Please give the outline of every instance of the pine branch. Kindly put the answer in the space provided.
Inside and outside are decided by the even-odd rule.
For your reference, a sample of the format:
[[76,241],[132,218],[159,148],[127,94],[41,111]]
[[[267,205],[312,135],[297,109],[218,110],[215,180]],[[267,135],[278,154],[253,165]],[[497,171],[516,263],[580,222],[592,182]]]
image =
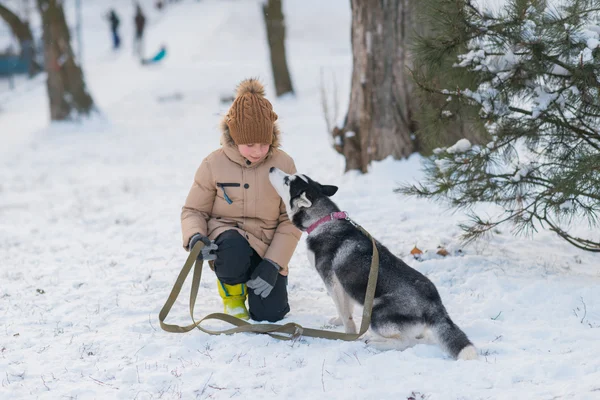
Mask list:
[[483,12],[472,0],[424,0],[431,35],[418,38],[414,67],[411,72],[425,111],[420,118],[421,134],[436,135],[448,120],[466,126],[477,122],[486,128],[492,138],[487,146],[458,151],[442,148],[435,151],[425,166],[425,180],[418,185],[402,186],[396,192],[448,202],[452,207],[470,209],[478,202],[491,202],[504,207],[504,215],[486,221],[473,214],[470,225],[464,225],[466,238],[475,240],[501,224],[514,223],[514,232],[536,232],[538,224],[556,233],[568,242],[586,250],[597,251],[598,242],[574,235],[557,223],[587,220],[591,228],[597,226],[600,213],[600,81],[600,46],[594,48],[600,39],[600,0],[565,0],[560,6],[549,10],[543,0],[513,0],[498,14]]

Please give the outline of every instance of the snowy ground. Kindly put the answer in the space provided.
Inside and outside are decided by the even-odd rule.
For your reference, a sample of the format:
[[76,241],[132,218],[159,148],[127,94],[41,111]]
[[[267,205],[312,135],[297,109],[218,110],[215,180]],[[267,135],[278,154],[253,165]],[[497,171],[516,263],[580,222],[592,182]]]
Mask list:
[[[378,352],[362,343],[304,339],[291,343],[254,335],[209,336],[197,331],[178,335],[161,331],[156,318],[187,255],[181,248],[179,213],[196,169],[202,158],[218,145],[217,123],[226,106],[218,98],[231,93],[239,79],[256,75],[271,83],[267,49],[258,0],[183,0],[160,16],[153,14],[146,49],[167,43],[170,52],[163,65],[142,69],[131,55],[129,35],[124,37],[125,47],[118,55],[111,51],[106,23],[99,17],[111,3],[121,11],[125,35],[132,17],[128,1],[85,1],[85,71],[89,87],[103,115],[82,125],[48,125],[47,101],[42,83],[3,99],[0,115],[0,399],[224,399],[228,398],[301,399],[600,399],[600,258],[577,250],[546,232],[532,238],[513,238],[507,228],[487,241],[461,248],[457,223],[465,218],[433,204],[392,193],[398,183],[420,177],[418,156],[402,162],[385,161],[374,165],[369,175],[343,174],[343,160],[330,148],[320,107],[319,90],[320,68],[337,77],[343,111],[351,79],[348,0],[285,0],[289,62],[298,97],[273,102],[284,133],[284,148],[295,158],[299,170],[324,183],[341,186],[334,198],[344,210],[409,264],[427,275],[437,286],[449,312],[479,348],[480,362],[453,362],[436,347],[422,345],[403,351]],[[316,273],[308,264],[303,240],[292,260],[289,287],[292,311],[286,320],[321,328],[336,311]],[[197,316],[221,310],[213,274],[207,267],[196,307]],[[170,323],[188,324],[187,286],[171,312]],[[464,255],[444,258],[432,254],[439,244]],[[408,254],[414,245],[429,252],[421,263]]]

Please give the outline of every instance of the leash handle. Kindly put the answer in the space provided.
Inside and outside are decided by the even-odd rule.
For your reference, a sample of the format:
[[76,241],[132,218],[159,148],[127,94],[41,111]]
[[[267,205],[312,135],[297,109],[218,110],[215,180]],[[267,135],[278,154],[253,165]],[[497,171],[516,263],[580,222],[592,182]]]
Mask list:
[[[303,329],[300,325],[293,323],[288,323],[284,325],[268,324],[251,324],[243,320],[224,313],[211,313],[197,322],[194,317],[194,308],[201,279],[203,260],[198,260],[198,256],[205,245],[199,240],[194,246],[177,278],[175,283],[165,303],[159,313],[159,321],[161,328],[165,331],[175,333],[185,333],[197,328],[204,332],[212,335],[227,334],[231,334],[241,332],[246,332],[265,333],[282,340],[289,340],[302,335]],[[193,323],[189,325],[183,326],[172,324],[168,324],[164,322],[179,295],[185,281],[190,273],[192,266],[195,266],[193,276],[189,302],[190,314]],[[215,331],[204,328],[200,325],[203,321],[213,319],[224,321],[236,326],[237,327],[221,331]]]
[[[355,226],[372,241],[373,250],[372,259],[366,291],[360,330],[355,334],[324,330],[305,328],[298,324],[291,322],[283,325],[275,324],[252,324],[246,321],[224,313],[212,313],[197,321],[194,317],[194,308],[201,279],[203,260],[198,260],[198,256],[205,245],[200,240],[195,244],[178,276],[166,302],[159,313],[159,320],[161,328],[167,332],[184,333],[196,328],[210,335],[231,334],[245,332],[267,334],[274,338],[281,340],[292,340],[302,336],[336,340],[353,341],[361,337],[368,329],[370,325],[374,297],[377,281],[379,265],[379,253],[374,239],[364,228],[350,220]],[[189,303],[190,315],[193,323],[186,326],[181,326],[164,322],[177,298],[185,281],[193,265],[194,267]],[[202,327],[201,323],[207,320],[221,320],[236,327],[223,330],[212,330]]]

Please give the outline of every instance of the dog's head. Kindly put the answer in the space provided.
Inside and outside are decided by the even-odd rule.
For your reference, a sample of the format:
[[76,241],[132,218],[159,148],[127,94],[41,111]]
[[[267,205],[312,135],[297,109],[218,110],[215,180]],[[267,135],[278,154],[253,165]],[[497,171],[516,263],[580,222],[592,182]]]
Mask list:
[[284,201],[289,218],[299,229],[304,230],[314,221],[334,211],[338,211],[334,203],[328,200],[329,197],[334,195],[337,191],[338,187],[330,185],[322,185],[303,174],[289,175],[273,166],[269,171],[269,178],[272,185],[283,200]]

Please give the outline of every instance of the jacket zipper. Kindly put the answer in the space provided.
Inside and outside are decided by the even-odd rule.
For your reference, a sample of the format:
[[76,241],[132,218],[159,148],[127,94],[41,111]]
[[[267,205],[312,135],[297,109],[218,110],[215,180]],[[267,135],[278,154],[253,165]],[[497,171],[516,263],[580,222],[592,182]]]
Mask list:
[[238,183],[217,183],[217,187],[219,187],[222,189],[223,193],[225,199],[228,204],[232,204],[233,202],[229,197],[226,192],[225,188],[228,187],[238,187],[242,186]]

